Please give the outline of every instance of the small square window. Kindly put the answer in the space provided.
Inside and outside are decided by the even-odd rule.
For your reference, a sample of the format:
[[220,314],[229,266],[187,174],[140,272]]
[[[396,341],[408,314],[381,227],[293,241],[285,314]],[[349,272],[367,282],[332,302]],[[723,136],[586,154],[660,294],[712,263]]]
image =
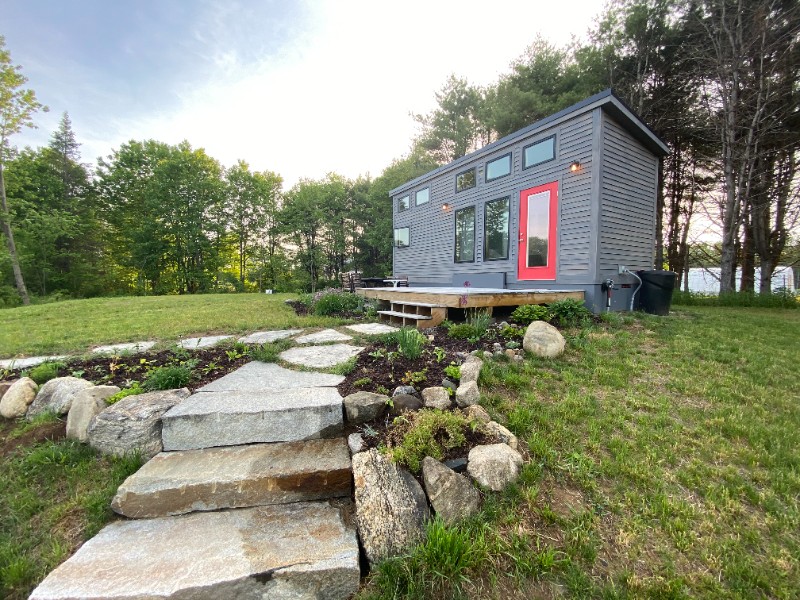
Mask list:
[[512,153],[507,154],[487,163],[485,170],[485,179],[487,182],[509,175],[511,172],[511,165]]
[[410,195],[406,195],[398,199],[398,212],[402,212],[410,208]]
[[416,192],[416,204],[417,206],[428,203],[430,199],[430,188],[425,188]]
[[470,169],[459,173],[456,177],[456,192],[458,192],[475,187],[476,185],[476,175],[475,168]]
[[410,245],[410,227],[404,227],[402,228],[394,228],[394,243],[395,247],[406,247]]
[[523,169],[547,162],[555,158],[555,136],[550,137],[535,143],[524,148],[523,153]]

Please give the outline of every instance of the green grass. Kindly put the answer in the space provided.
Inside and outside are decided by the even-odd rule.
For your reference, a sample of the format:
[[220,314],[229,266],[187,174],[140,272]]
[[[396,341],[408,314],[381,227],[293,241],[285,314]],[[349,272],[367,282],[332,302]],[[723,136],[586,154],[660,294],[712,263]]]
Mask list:
[[[624,598],[797,598],[800,582],[800,410],[796,370],[800,360],[800,313],[796,310],[696,307],[679,309],[669,318],[620,316],[588,329],[570,331],[566,355],[555,360],[528,358],[523,364],[489,361],[481,374],[484,403],[494,418],[506,424],[529,449],[530,460],[517,484],[502,494],[489,494],[479,517],[445,535],[463,556],[470,541],[476,562],[453,567],[424,545],[378,568],[359,598]],[[444,582],[441,573],[450,573],[452,581]]]
[[286,294],[210,294],[204,295],[103,298],[69,301],[0,310],[0,357],[86,351],[92,345],[138,341],[149,339],[172,340],[188,336],[221,333],[239,333],[256,330],[337,325],[343,321],[334,318],[317,316],[299,317],[283,301],[294,296]]
[[[25,598],[44,576],[72,553],[80,543],[88,539],[114,517],[110,507],[111,498],[122,481],[141,465],[140,458],[101,458],[88,446],[63,439],[57,442],[45,440],[18,448],[10,454],[6,454],[0,464],[0,588],[0,597],[12,600]],[[54,417],[47,415],[34,423],[21,425],[12,430],[5,425],[5,439],[12,439],[53,423]]]

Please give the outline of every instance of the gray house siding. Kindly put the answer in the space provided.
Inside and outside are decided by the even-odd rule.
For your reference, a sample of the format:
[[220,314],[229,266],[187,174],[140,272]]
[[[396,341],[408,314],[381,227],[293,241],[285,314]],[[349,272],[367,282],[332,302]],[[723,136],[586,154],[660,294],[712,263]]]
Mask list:
[[[393,274],[409,276],[411,285],[452,285],[454,281],[469,280],[469,275],[483,275],[512,289],[543,289],[584,290],[587,305],[597,312],[605,308],[606,297],[600,286],[607,277],[619,284],[612,294],[612,309],[624,310],[629,304],[635,278],[618,274],[618,264],[634,270],[653,268],[658,157],[668,152],[666,146],[608,90],[393,190],[394,226],[410,228],[410,246],[394,249]],[[520,191],[557,181],[558,189],[558,215],[556,239],[556,280],[519,280],[518,267]],[[508,260],[483,260],[485,203],[508,196],[510,211]],[[454,262],[456,210],[475,206],[475,254],[473,262]],[[522,169],[524,147],[553,136],[555,140],[555,159],[526,169]],[[511,152],[511,174],[487,183],[485,179],[486,163]],[[456,175],[473,167],[476,173],[476,187],[456,193]],[[415,206],[415,191],[430,187],[430,202],[421,206]],[[398,213],[398,198],[410,193],[410,209]],[[569,170],[573,160],[581,163],[578,172]]]
[[598,261],[598,274],[600,279],[611,278],[619,281],[618,265],[623,264],[633,271],[653,268],[655,231],[658,159],[608,116],[604,114],[603,125],[603,150],[600,201],[601,210]]

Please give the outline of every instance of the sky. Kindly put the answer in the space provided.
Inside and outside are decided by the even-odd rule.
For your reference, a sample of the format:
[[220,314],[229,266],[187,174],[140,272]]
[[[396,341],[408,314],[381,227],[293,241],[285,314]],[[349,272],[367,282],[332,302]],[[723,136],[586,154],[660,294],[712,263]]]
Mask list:
[[538,35],[559,46],[583,38],[604,5],[601,0],[572,0],[568,5],[542,0],[437,1],[277,0],[0,0],[0,29],[14,64],[21,65],[30,87],[51,111],[34,116],[38,129],[24,131],[10,140],[17,147],[46,145],[64,110],[70,115],[84,161],[92,164],[129,140],[155,139],[174,144],[186,139],[229,167],[242,158],[255,170],[271,170],[283,176],[287,189],[301,178],[317,179],[332,171],[350,178],[368,174],[375,178],[393,160],[407,154],[418,128],[410,114],[424,114],[435,108],[435,94],[452,72],[480,86],[493,83]]

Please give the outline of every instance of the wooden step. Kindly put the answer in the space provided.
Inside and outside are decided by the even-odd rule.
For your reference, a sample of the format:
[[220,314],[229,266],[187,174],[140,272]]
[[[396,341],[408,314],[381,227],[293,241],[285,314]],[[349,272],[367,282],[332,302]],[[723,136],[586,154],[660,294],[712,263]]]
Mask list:
[[428,320],[432,319],[432,315],[422,315],[413,313],[409,313],[394,311],[376,311],[381,315],[392,316],[411,319],[418,320]]

